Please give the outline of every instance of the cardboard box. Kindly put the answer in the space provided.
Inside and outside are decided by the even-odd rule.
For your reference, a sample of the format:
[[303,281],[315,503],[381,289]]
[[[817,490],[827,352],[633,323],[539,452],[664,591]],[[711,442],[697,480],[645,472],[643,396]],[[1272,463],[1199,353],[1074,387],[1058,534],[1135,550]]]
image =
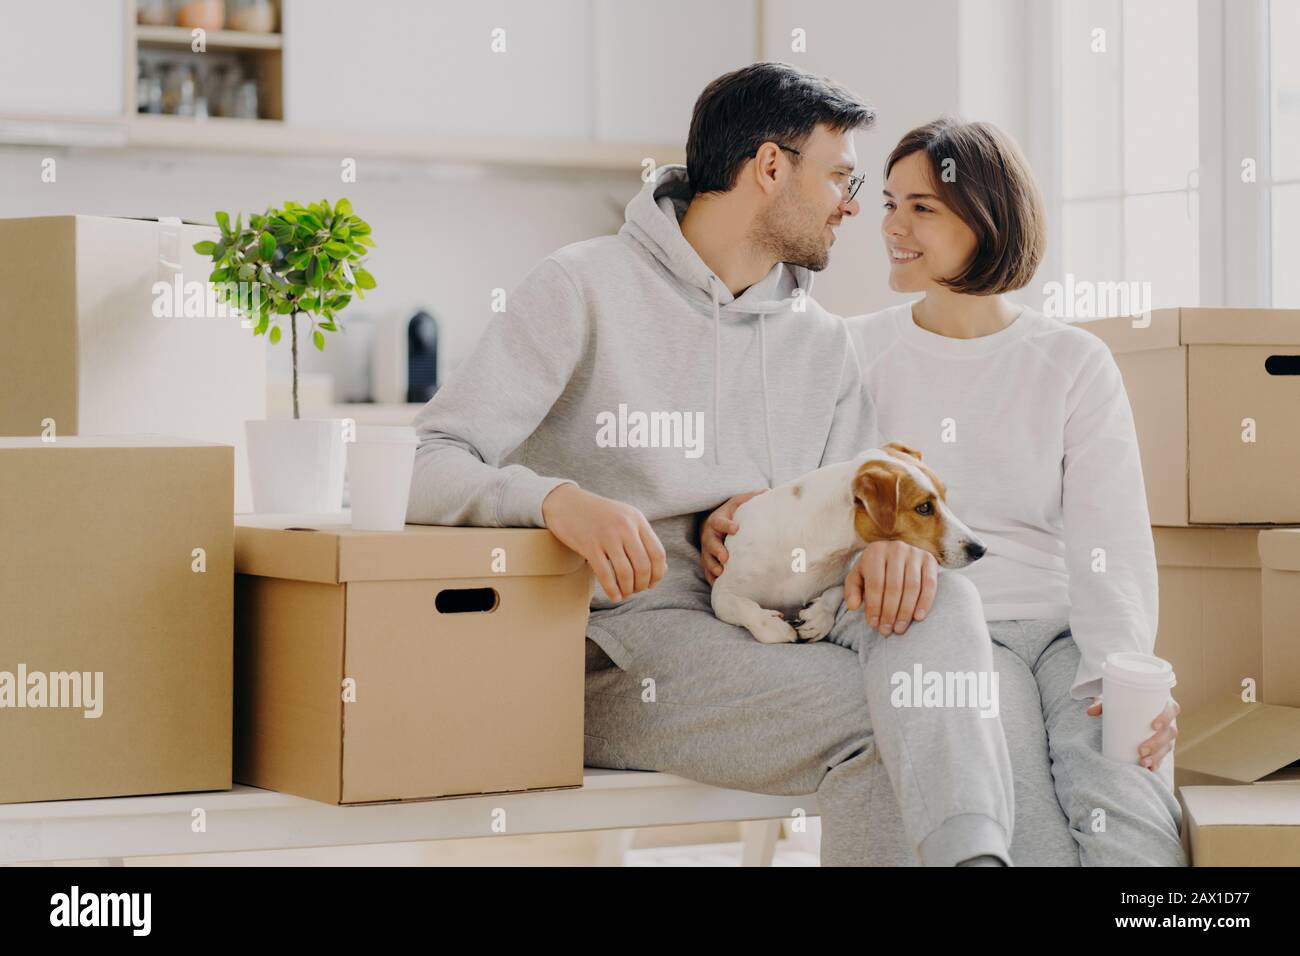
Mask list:
[[1259,553],[1263,567],[1261,572],[1263,669],[1265,675],[1264,692],[1260,699],[1268,703],[1300,708],[1300,582],[1300,529],[1271,529],[1260,532],[1258,540]]
[[1300,866],[1300,781],[1280,781],[1247,787],[1187,787],[1180,792],[1180,799],[1183,809],[1183,830],[1193,866]]
[[236,523],[236,611],[235,778],[240,782],[337,804],[414,800],[471,794],[582,786],[586,624],[594,580],[584,560],[542,529],[492,529],[408,526],[401,532],[352,532],[347,517],[331,516],[240,516]]
[[1242,695],[1244,678],[1254,678],[1257,696],[1267,683],[1262,657],[1260,564],[1257,529],[1236,527],[1199,527],[1177,528],[1155,527],[1153,531],[1159,580],[1159,619],[1155,653],[1171,662],[1178,682],[1173,694],[1185,712],[1195,710],[1215,698]]
[[[216,227],[85,216],[0,220],[0,353],[0,435],[41,436],[46,418],[54,421],[57,435],[159,433],[230,445],[235,449],[235,509],[251,512],[252,503],[245,451],[244,421],[266,417],[266,344],[234,317],[184,317],[185,300],[209,288],[210,259],[192,251],[195,241],[218,238]],[[176,317],[155,317],[155,306],[172,305],[178,285],[182,293]],[[170,293],[154,290],[161,281]]]
[[[1300,405],[1300,376],[1293,371],[1300,358],[1300,310],[1182,308],[1152,311],[1147,328],[1133,328],[1133,318],[1115,318],[1079,323],[1111,346],[1134,412],[1152,525],[1300,523],[1300,494],[1296,490],[1296,476],[1300,471],[1300,429],[1295,428],[1296,410]],[[1253,422],[1255,441],[1243,441],[1247,418]]]
[[35,438],[0,438],[0,737],[0,803],[227,789],[231,786],[232,702],[233,451],[230,447],[159,436],[64,437],[50,444]]
[[1300,709],[1242,701],[1239,695],[1219,698],[1191,713],[1184,711],[1178,719],[1179,733],[1175,753],[1175,787],[1183,812],[1182,838],[1195,866],[1262,865],[1300,865],[1300,749]]

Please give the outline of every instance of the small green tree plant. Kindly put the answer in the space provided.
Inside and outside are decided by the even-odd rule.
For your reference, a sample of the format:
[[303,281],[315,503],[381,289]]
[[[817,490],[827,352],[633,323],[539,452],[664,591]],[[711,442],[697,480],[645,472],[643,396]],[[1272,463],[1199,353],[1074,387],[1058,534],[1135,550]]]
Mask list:
[[218,241],[201,241],[194,245],[195,252],[210,256],[215,266],[209,278],[221,299],[244,310],[256,336],[266,334],[273,345],[283,337],[279,317],[289,316],[293,376],[292,391],[294,419],[299,418],[297,316],[304,315],[311,321],[311,338],[318,351],[325,348],[325,333],[339,331],[336,319],[355,294],[360,298],[377,283],[362,265],[363,259],[375,244],[369,224],[355,215],[348,198],[331,205],[327,199],[305,205],[286,200],[282,208],[269,208],[262,214],[251,214],[246,228],[240,212],[232,229],[229,214],[219,211],[214,214],[222,235]]

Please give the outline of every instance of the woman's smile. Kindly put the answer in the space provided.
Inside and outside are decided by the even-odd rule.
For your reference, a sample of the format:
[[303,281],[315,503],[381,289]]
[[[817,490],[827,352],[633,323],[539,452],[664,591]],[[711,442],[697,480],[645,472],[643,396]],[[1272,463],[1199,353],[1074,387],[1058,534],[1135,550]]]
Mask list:
[[916,251],[898,248],[891,248],[889,251],[889,257],[892,264],[905,264],[915,261],[920,258],[923,254]]

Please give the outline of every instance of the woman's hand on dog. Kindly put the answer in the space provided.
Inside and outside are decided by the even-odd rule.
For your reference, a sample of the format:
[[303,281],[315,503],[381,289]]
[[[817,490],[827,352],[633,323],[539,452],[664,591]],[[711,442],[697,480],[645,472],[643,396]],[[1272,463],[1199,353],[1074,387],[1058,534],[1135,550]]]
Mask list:
[[856,610],[865,603],[865,612],[868,622],[884,636],[903,633],[913,620],[922,620],[931,608],[937,587],[938,565],[934,555],[901,541],[874,541],[867,546],[849,571],[844,583],[846,604],[850,610]]
[[768,490],[767,488],[735,495],[709,515],[701,527],[700,538],[700,559],[707,581],[711,586],[722,573],[729,555],[723,543],[726,536],[738,532],[739,526],[734,519],[735,512],[744,502]]
[[[1140,765],[1153,771],[1158,770],[1164,758],[1171,752],[1178,733],[1175,719],[1182,709],[1175,699],[1171,698],[1160,715],[1156,717],[1151,726],[1158,732],[1138,747]],[[1100,716],[1103,710],[1102,697],[1098,695],[1086,710],[1090,716]]]
[[572,484],[556,486],[545,498],[542,507],[545,524],[560,541],[586,559],[610,600],[617,603],[637,592],[654,587],[666,573],[666,554],[661,542],[641,511],[633,506],[588,492]]

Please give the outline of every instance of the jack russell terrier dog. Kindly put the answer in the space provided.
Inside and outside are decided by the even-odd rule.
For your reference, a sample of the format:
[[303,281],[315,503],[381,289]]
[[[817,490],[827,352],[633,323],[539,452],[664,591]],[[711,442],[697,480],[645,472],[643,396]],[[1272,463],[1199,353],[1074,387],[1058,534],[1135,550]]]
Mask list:
[[[856,555],[874,540],[900,540],[933,554],[941,567],[955,569],[971,564],[985,553],[986,547],[946,504],[946,489],[931,469],[921,462],[921,453],[895,441],[866,451],[849,461],[825,467],[745,501],[734,514],[740,530],[724,540],[729,556],[712,589],[712,606],[718,619],[747,628],[761,643],[816,642],[831,631],[844,594],[843,581]],[[804,549],[804,571],[791,570],[797,549]]]

